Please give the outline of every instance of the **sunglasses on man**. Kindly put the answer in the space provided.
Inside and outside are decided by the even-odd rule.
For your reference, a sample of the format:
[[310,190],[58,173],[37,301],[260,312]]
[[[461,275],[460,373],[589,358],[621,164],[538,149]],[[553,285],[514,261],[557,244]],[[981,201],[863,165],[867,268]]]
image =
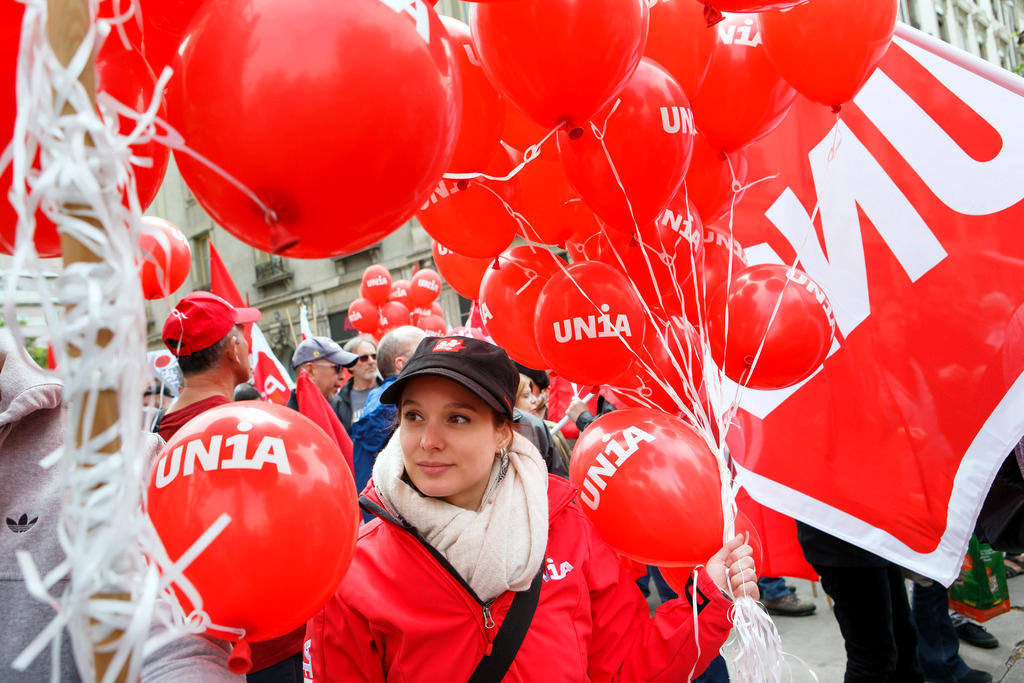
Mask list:
[[375,361],[377,357],[376,353],[370,353],[368,354],[363,354],[358,356],[356,362],[368,362],[371,360]]

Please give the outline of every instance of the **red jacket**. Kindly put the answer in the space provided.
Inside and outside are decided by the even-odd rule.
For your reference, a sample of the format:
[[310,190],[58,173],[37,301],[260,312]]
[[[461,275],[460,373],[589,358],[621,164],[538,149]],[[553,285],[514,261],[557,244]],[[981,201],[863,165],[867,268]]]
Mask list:
[[[523,643],[504,680],[522,682],[604,681],[684,682],[692,670],[698,676],[717,654],[731,629],[727,614],[732,602],[701,572],[697,583],[700,653],[694,635],[694,608],[685,597],[663,604],[651,619],[646,601],[623,565],[572,500],[576,490],[563,480],[551,475],[549,479],[549,536],[544,577],[538,607]],[[374,520],[361,528],[352,565],[337,593],[307,625],[304,659],[305,680],[318,683],[332,681],[413,682],[466,681],[489,648],[515,596],[509,591],[495,599],[489,608],[493,624],[487,627],[484,607],[459,576],[445,568],[413,531],[381,510],[371,482],[362,501],[387,520]]]

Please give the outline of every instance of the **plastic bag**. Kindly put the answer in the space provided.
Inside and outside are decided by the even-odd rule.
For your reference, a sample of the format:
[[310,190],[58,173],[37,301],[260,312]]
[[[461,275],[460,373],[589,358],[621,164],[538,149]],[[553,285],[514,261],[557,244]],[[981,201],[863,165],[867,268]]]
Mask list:
[[1004,565],[1003,553],[979,542],[976,536],[972,536],[960,575],[950,587],[950,607],[961,614],[979,622],[983,622],[1010,610],[1010,605]]

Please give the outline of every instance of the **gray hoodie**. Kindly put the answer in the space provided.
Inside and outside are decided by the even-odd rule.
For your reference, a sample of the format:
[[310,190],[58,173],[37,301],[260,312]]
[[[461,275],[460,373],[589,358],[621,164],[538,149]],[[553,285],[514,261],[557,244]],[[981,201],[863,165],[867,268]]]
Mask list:
[[[50,653],[47,648],[23,673],[10,668],[13,661],[54,617],[52,608],[30,596],[25,587],[15,554],[19,550],[28,550],[43,576],[64,558],[57,536],[60,508],[59,476],[57,472],[40,467],[38,462],[62,444],[64,431],[61,380],[38,367],[6,329],[0,329],[0,357],[7,356],[0,370],[0,565],[0,682],[45,682],[50,680]],[[197,636],[173,642],[150,657],[144,665],[143,680],[156,682],[243,681],[243,677],[232,674],[226,668],[227,644]],[[79,682],[66,635],[61,654],[61,681]]]

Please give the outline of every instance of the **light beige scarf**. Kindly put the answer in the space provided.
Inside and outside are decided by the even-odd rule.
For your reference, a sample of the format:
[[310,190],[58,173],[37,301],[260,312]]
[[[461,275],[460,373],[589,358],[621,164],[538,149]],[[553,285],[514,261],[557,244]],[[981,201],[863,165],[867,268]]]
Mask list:
[[485,603],[508,590],[521,591],[528,589],[541,565],[546,547],[548,530],[547,469],[538,451],[525,437],[516,433],[507,458],[496,457],[488,486],[478,510],[467,510],[450,504],[441,499],[424,496],[402,478],[405,472],[400,440],[400,430],[396,430],[386,447],[377,457],[372,475],[377,492],[386,506],[416,528],[425,539],[446,558]]

